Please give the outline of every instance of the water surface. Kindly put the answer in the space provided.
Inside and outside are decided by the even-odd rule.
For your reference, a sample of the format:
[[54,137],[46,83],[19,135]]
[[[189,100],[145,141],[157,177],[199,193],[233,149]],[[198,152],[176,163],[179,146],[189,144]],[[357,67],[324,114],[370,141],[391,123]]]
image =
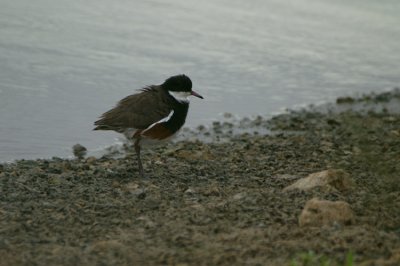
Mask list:
[[99,115],[110,108],[121,98],[148,84],[158,84],[171,75],[184,73],[191,77],[195,88],[206,100],[193,99],[188,118],[188,125],[208,124],[227,111],[242,117],[260,114],[271,115],[286,107],[332,100],[341,95],[385,90],[399,85],[400,69],[400,2],[396,0],[379,1],[367,0],[340,1],[318,0],[279,1],[275,0],[234,1],[230,0],[204,1],[130,1],[88,0],[84,1],[22,0],[16,1],[0,0],[0,162],[16,159],[71,155],[71,146],[78,142],[92,150],[100,149],[113,143],[118,134],[110,132],[92,132],[93,123]]

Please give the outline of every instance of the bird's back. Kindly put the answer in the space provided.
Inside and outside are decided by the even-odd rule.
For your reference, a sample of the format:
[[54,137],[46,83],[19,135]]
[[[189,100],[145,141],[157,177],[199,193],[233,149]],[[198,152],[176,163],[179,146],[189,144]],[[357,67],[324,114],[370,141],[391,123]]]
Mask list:
[[123,99],[112,109],[103,114],[97,122],[96,120],[94,130],[113,130],[121,133],[130,128],[139,129],[144,129],[168,116],[172,110],[171,101],[167,94],[168,93],[159,86],[152,86],[142,89],[139,93],[128,96]]

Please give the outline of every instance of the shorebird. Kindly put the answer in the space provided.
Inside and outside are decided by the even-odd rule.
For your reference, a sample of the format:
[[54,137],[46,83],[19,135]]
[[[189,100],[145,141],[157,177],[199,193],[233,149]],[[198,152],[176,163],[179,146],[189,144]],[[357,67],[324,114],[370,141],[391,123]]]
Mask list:
[[160,85],[151,85],[143,88],[137,93],[126,97],[119,101],[115,107],[101,115],[100,119],[96,121],[94,130],[113,130],[123,134],[130,140],[134,140],[134,147],[137,157],[139,173],[143,179],[144,173],[140,153],[142,140],[152,140],[159,141],[167,139],[173,136],[184,125],[188,111],[189,105],[189,96],[194,96],[203,99],[201,95],[192,90],[192,83],[189,77],[183,74],[170,77],[165,82]]

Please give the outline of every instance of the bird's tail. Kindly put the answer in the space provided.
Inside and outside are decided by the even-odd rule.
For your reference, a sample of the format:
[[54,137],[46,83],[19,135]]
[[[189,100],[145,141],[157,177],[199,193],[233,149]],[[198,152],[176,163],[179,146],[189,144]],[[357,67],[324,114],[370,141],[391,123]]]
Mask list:
[[106,126],[99,125],[101,126],[97,126],[92,130],[108,130],[110,129]]
[[96,121],[95,120],[94,124],[96,127],[92,130],[111,130],[113,129],[109,126],[105,124],[104,125],[103,119],[101,119]]

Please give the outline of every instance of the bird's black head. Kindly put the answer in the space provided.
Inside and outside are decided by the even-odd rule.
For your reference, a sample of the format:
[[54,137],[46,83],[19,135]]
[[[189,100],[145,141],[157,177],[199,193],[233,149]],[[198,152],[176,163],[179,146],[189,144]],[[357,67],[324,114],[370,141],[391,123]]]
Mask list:
[[179,75],[173,76],[167,79],[161,86],[165,89],[169,91],[178,92],[191,92],[192,90],[192,83],[190,79],[190,78],[183,74],[181,75]]
[[190,78],[183,74],[179,75],[173,76],[169,78],[161,85],[164,89],[168,91],[170,95],[174,97],[176,100],[181,101],[188,101],[187,97],[191,95],[202,99],[204,98],[199,94],[192,90],[192,83],[190,79]]

